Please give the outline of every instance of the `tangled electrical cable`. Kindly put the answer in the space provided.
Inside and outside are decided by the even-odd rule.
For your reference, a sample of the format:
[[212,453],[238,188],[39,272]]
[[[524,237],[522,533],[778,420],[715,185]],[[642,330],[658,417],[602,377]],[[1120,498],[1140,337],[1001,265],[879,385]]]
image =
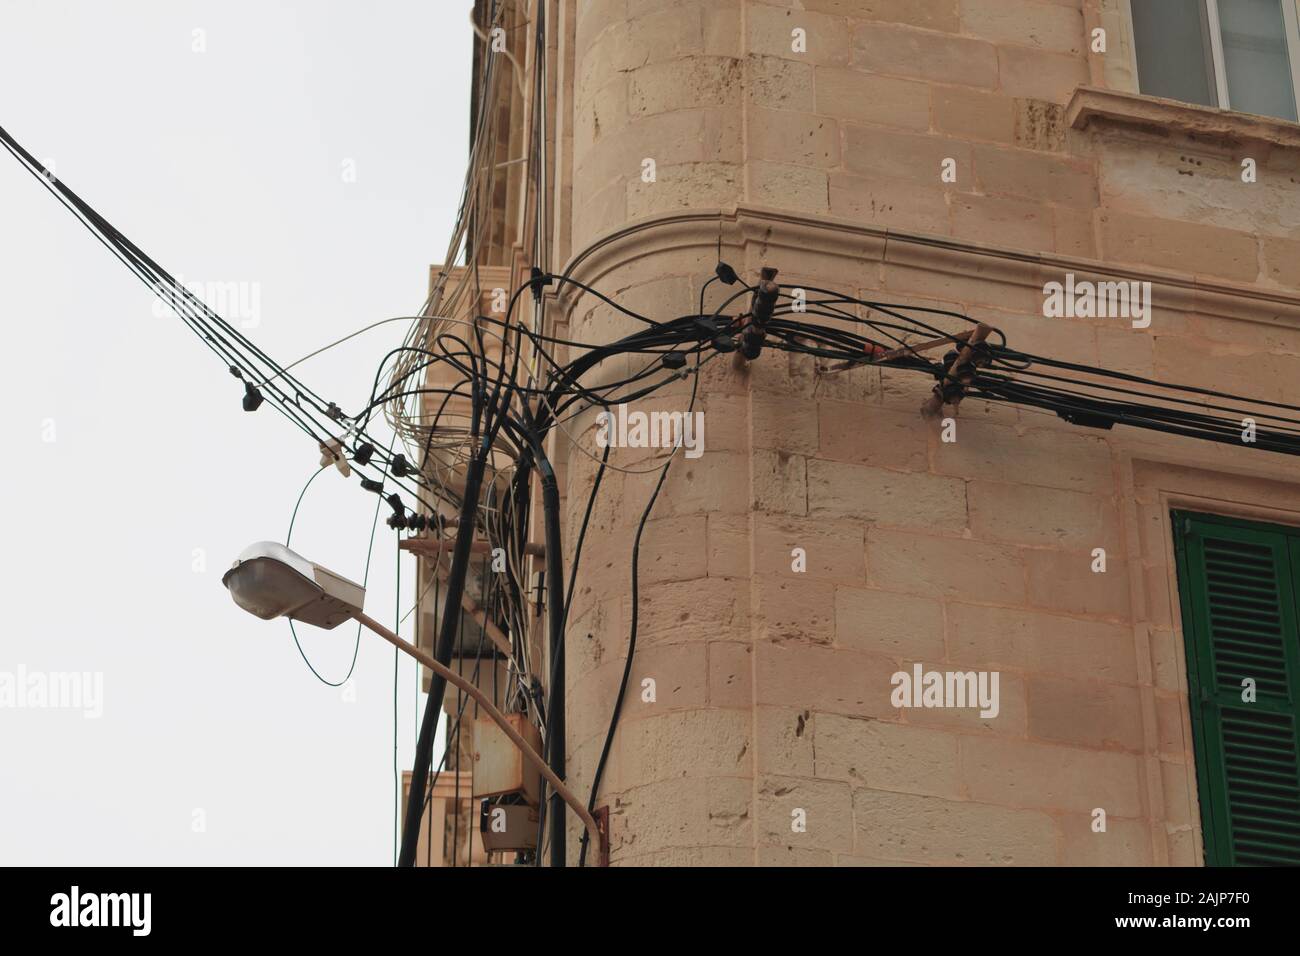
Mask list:
[[54,175],[50,173],[4,129],[0,127],[0,143],[81,221],[80,222],[161,300],[220,358],[232,375],[243,383],[242,408],[252,413],[266,403],[311,438],[320,450],[338,456],[335,450],[354,443],[359,447],[370,446],[370,453],[352,459],[361,473],[362,487],[379,492],[387,480],[425,506],[430,506],[432,486],[417,473],[392,468],[395,459],[373,450],[385,446],[371,438],[366,429],[369,416],[348,416],[338,405],[322,398],[289,370],[277,364],[238,329],[215,312],[140,249]]
[[[324,454],[357,469],[362,489],[380,495],[390,508],[389,527],[439,543],[422,596],[434,587],[438,621],[433,656],[446,665],[461,644],[467,595],[477,587],[475,613],[480,625],[476,667],[492,627],[507,640],[505,703],[534,723],[548,759],[563,767],[563,685],[565,633],[593,508],[611,463],[608,444],[598,459],[570,433],[573,449],[596,459],[596,470],[566,569],[558,479],[547,452],[547,437],[592,409],[607,409],[648,398],[675,382],[691,379],[690,404],[694,409],[703,367],[732,352],[753,363],[771,351],[810,356],[824,375],[866,366],[916,373],[935,379],[934,408],[972,398],[1034,408],[1080,426],[1107,429],[1122,425],[1217,442],[1239,444],[1247,422],[1253,448],[1300,455],[1300,408],[1038,355],[1012,348],[1001,331],[955,311],[876,301],[814,287],[783,293],[768,268],[750,285],[722,261],[701,288],[697,312],[671,318],[643,316],[577,279],[538,268],[512,292],[503,314],[462,320],[431,314],[463,300],[468,280],[447,295],[444,272],[404,342],[380,360],[366,404],[351,416],[320,396],[192,294],[0,129],[0,141],[79,221],[177,314],[244,384],[243,407],[252,412],[265,402],[306,434]],[[561,339],[544,331],[544,289],[567,285],[641,326],[611,343]],[[618,693],[592,781],[588,809],[594,808],[622,708],[636,648],[641,537],[676,452],[645,472],[659,474],[631,541],[631,626]],[[433,774],[432,752],[446,682],[434,674],[418,737],[400,862],[411,865]],[[537,666],[526,637],[533,612],[544,607],[549,646],[546,669]],[[539,549],[527,540],[534,510],[533,481],[538,482],[545,540]],[[611,381],[587,382],[593,371],[619,357],[636,360]],[[382,410],[405,449],[378,440],[368,428]],[[541,862],[547,813],[561,812],[542,792],[535,863]],[[472,569],[475,553],[501,554],[500,575]],[[714,281],[738,287],[709,312],[703,302]],[[532,591],[526,568],[540,558],[545,586]],[[525,294],[533,300],[532,322],[522,317]],[[589,847],[584,833],[579,863],[585,863]],[[463,701],[454,721],[458,740]],[[750,295],[746,311],[732,305]]]
[[[459,374],[478,377],[471,391],[514,394],[515,401],[497,406],[506,417],[496,423],[512,463],[513,511],[498,514],[506,523],[485,530],[493,546],[501,545],[518,560],[528,505],[526,491],[532,470],[541,471],[546,526],[558,521],[548,482],[555,480],[542,448],[547,432],[592,407],[605,409],[644,398],[684,376],[693,375],[692,408],[703,363],[737,350],[752,362],[771,349],[840,364],[821,367],[826,374],[860,365],[919,372],[936,380],[936,400],[950,405],[968,396],[1040,408],[1077,425],[1106,428],[1121,424],[1217,441],[1238,441],[1244,419],[1267,422],[1253,434],[1256,448],[1300,454],[1295,406],[1243,398],[1203,388],[1169,384],[1103,368],[1048,358],[1010,348],[1003,333],[958,312],[864,299],[822,289],[806,289],[797,297],[779,292],[768,269],[754,286],[745,284],[710,314],[702,307],[705,290],[712,281],[737,282],[735,270],[721,262],[702,292],[699,312],[662,321],[631,311],[568,276],[542,274],[516,289],[504,320],[479,315],[477,324],[497,331],[504,350],[496,359],[480,355],[474,363],[444,345],[441,352]],[[609,344],[562,340],[531,331],[511,317],[521,294],[542,282],[570,283],[646,327]],[[546,689],[558,688],[564,629],[572,604],[574,582],[594,502],[609,462],[607,445],[585,506],[564,596],[550,589],[562,569],[550,533],[546,542],[548,605],[554,652]],[[632,543],[631,618],[628,651],[611,721],[594,774],[589,809],[593,808],[622,706],[636,644],[638,557],[642,533],[671,463],[671,456],[663,466]],[[605,361],[621,354],[649,358],[635,374],[598,386],[584,386],[583,377]],[[534,387],[520,382],[516,374],[524,341],[548,370],[543,384]],[[545,696],[535,698],[539,726],[548,745],[555,735]],[[749,312],[724,317],[723,312],[745,293],[755,296]],[[563,365],[551,351],[558,345],[580,353]],[[941,360],[925,354],[936,346],[951,347]],[[961,331],[945,331],[939,322],[965,324]],[[441,427],[437,414],[426,426],[435,434]],[[412,374],[435,362],[436,358],[411,368]],[[440,388],[415,388],[414,392],[442,393]]]
[[[1286,454],[1300,454],[1300,423],[1294,417],[1300,406],[1244,397],[1204,387],[1169,383],[1100,367],[1038,355],[1009,347],[1000,329],[988,329],[1001,341],[977,343],[968,333],[981,324],[961,313],[864,300],[817,289],[805,290],[830,297],[807,301],[807,314],[856,321],[880,334],[879,339],[802,323],[776,320],[767,327],[788,350],[841,361],[844,368],[867,364],[921,371],[934,377],[945,402],[956,395],[1043,409],[1075,425],[1108,430],[1119,424],[1228,444],[1242,444]],[[972,326],[966,335],[947,333],[897,310],[956,319]],[[938,336],[926,343],[952,346],[941,362],[928,358],[904,338],[922,332]],[[886,322],[852,316],[843,310],[847,304],[902,321]],[[962,382],[954,382],[953,367],[966,347],[972,353]],[[777,315],[806,310],[787,307],[777,309]]]

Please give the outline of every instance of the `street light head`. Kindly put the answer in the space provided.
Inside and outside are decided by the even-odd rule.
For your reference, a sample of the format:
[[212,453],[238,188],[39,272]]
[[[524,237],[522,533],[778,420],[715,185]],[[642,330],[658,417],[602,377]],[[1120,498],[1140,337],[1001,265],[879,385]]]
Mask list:
[[273,542],[259,542],[245,549],[221,579],[238,606],[263,619],[285,617],[330,629],[362,612],[364,601],[364,588],[306,559],[280,544]]

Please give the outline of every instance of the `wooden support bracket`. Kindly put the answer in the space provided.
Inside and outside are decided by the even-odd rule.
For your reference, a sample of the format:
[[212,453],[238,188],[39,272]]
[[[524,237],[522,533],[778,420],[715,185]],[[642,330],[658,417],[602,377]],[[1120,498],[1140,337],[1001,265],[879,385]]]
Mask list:
[[[508,659],[513,658],[513,650],[510,639],[495,623],[488,618],[483,608],[467,593],[463,593],[461,599],[461,608],[481,627],[497,649]],[[408,538],[401,541],[399,547],[423,557],[436,557],[443,550],[449,550],[454,543],[443,539]],[[439,562],[435,562],[434,571],[442,580],[446,581],[449,571]],[[447,543],[447,548],[431,550],[412,545],[429,544]]]
[[734,360],[738,365],[757,359],[762,351],[765,340],[767,323],[771,320],[781,288],[775,280],[779,270],[771,267],[763,267],[760,271],[760,279],[755,288],[751,304],[748,321],[741,336],[739,349]]
[[945,394],[949,386],[957,385],[956,393],[949,402],[955,409],[963,399],[965,388],[974,378],[977,368],[983,363],[976,359],[976,349],[987,337],[993,331],[992,327],[984,323],[978,323],[970,333],[965,344],[941,381],[935,385],[933,393],[921,407],[921,413],[926,418],[934,418],[939,414],[945,402]]
[[[451,552],[455,546],[455,538],[446,537],[417,536],[405,538],[401,541],[399,547],[422,557],[436,558],[443,552]],[[492,547],[490,541],[478,539],[471,543],[470,549],[473,554],[489,553]],[[525,553],[532,556],[545,557],[545,545],[528,541],[525,545]]]
[[971,329],[966,331],[909,345],[902,346],[887,350],[873,344],[867,344],[864,359],[846,361],[821,368],[821,372],[835,372],[867,364],[874,364],[892,361],[912,355],[926,352],[946,345],[967,343],[976,330]]

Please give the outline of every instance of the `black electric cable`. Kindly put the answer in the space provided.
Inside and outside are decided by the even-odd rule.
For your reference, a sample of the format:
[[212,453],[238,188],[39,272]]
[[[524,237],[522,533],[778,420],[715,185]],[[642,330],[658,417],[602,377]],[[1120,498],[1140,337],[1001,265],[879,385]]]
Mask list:
[[[703,297],[713,281],[737,278],[721,264],[701,287],[698,314],[665,320],[639,314],[583,282],[546,271],[540,214],[544,208],[543,171],[534,169],[539,229],[533,240],[534,274],[514,291],[503,321],[480,315],[466,338],[431,331],[423,349],[407,343],[380,361],[368,405],[355,416],[345,417],[176,280],[0,129],[0,142],[89,232],[160,298],[245,385],[249,408],[265,401],[318,444],[350,442],[357,451],[353,463],[368,490],[397,489],[397,515],[405,516],[401,493],[414,498],[441,535],[438,503],[455,506],[460,516],[448,579],[460,578],[452,608],[458,607],[468,571],[470,542],[478,528],[511,557],[499,613],[512,634],[521,630],[524,585],[515,569],[524,554],[528,511],[528,474],[539,471],[547,539],[548,626],[552,636],[550,704],[536,700],[547,747],[563,752],[562,711],[564,634],[586,530],[609,456],[605,449],[574,550],[566,594],[550,559],[560,560],[558,485],[542,450],[549,431],[589,407],[606,407],[651,395],[681,377],[687,358],[694,358],[691,408],[698,392],[701,366],[736,346],[732,336],[745,329],[745,315],[720,319],[723,310],[756,287],[746,285],[706,316]],[[948,380],[948,369],[968,333],[948,333],[933,323],[983,325],[958,311],[877,301],[809,286],[798,299],[783,290],[774,307],[752,308],[744,349],[754,358],[765,349],[844,363],[839,368],[868,367],[932,375],[953,395],[1036,409],[1086,427],[1128,426],[1300,456],[1300,407],[1040,356],[1012,349],[999,329],[975,349],[959,388]],[[552,284],[571,285],[646,327],[613,343],[588,343],[545,335],[544,301],[535,304],[532,329],[513,313],[524,292]],[[632,625],[622,684],[593,782],[589,805],[593,808],[623,702],[636,645],[639,545],[673,457],[667,459],[638,526],[632,554]],[[389,405],[413,446],[395,456],[365,431],[376,408]],[[421,723],[412,788],[425,789],[443,687]],[[651,360],[642,370],[599,384],[583,384],[584,377],[612,357],[643,353]],[[544,380],[518,379],[525,342],[544,363]],[[429,468],[436,441],[446,470],[465,468],[465,482],[457,489]],[[515,465],[511,498],[497,499],[498,454]],[[947,340],[955,349],[941,360],[922,353],[916,337],[929,333],[926,351]],[[407,839],[413,840],[427,796],[408,805]],[[485,185],[471,174],[462,191],[462,216]],[[437,653],[454,643],[453,612],[441,621]],[[459,233],[477,274],[476,229]],[[489,135],[487,99],[477,108],[475,130]],[[484,335],[499,328],[500,358],[492,359]],[[452,374],[452,385],[433,384],[429,371],[436,366]],[[561,364],[547,346],[582,351]],[[403,475],[402,461],[422,445],[411,471]],[[546,38],[538,20],[535,39],[543,55]],[[491,78],[495,58],[487,57],[481,78]],[[395,365],[383,390],[379,383],[391,360]],[[527,650],[520,645],[521,670],[526,672]],[[472,408],[468,417],[459,409],[467,397]],[[479,500],[490,467],[485,500]]]
[[[486,435],[479,449],[467,467],[456,538],[446,584],[445,608],[434,656],[438,663],[447,666],[451,657],[456,635],[456,624],[461,618],[459,612],[468,567],[479,490],[490,449]],[[446,679],[435,672],[431,677],[430,688],[418,738],[414,761],[399,863],[403,867],[414,866],[418,844],[419,830],[425,804],[425,794],[438,718],[446,686]],[[473,418],[475,435],[479,429],[479,406],[476,398]]]

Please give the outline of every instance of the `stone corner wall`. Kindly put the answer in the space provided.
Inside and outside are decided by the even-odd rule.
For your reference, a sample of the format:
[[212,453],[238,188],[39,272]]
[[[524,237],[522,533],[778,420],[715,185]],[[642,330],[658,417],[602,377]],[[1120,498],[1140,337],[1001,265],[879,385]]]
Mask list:
[[[1194,864],[1200,861],[1199,817],[1168,514],[1171,502],[1296,522],[1300,493],[1279,456],[1132,430],[1083,430],[1033,410],[967,401],[951,443],[916,413],[932,382],[897,370],[818,374],[811,359],[770,353],[748,368],[720,359],[702,377],[695,407],[706,414],[706,454],[674,463],[641,539],[638,636],[628,693],[598,803],[611,806],[615,864]],[[752,277],[761,265],[779,266],[781,282],[957,310],[1002,328],[1014,347],[1139,374],[1283,400],[1300,378],[1300,198],[1297,151],[1270,142],[1267,129],[1237,140],[1116,123],[1068,125],[1065,106],[1083,84],[1132,90],[1130,40],[1112,0],[725,0],[578,3],[573,59],[572,230],[574,275],[651,316],[692,314],[718,254]],[[631,623],[630,544],[655,482],[652,456],[630,450],[615,455],[594,512],[568,636],[569,771],[580,792],[587,792],[622,672]],[[1044,319],[1043,285],[1066,274],[1150,276],[1155,290],[1149,329],[1110,319]],[[918,663],[927,669],[998,671],[1000,714],[894,707],[890,677]],[[566,542],[573,542],[595,471],[590,419],[577,420],[566,443]],[[636,326],[589,297],[561,299],[574,338],[606,341]],[[1112,61],[1089,52],[1088,36],[1099,23],[1115,38]],[[687,409],[688,381],[654,397],[653,408]],[[1241,182],[1242,156],[1259,160],[1258,182]],[[624,377],[633,366],[614,363],[596,376]],[[1105,573],[1093,572],[1095,548],[1108,554]],[[806,553],[806,570],[791,570],[793,549]],[[1106,832],[1092,828],[1097,808],[1106,810]]]

